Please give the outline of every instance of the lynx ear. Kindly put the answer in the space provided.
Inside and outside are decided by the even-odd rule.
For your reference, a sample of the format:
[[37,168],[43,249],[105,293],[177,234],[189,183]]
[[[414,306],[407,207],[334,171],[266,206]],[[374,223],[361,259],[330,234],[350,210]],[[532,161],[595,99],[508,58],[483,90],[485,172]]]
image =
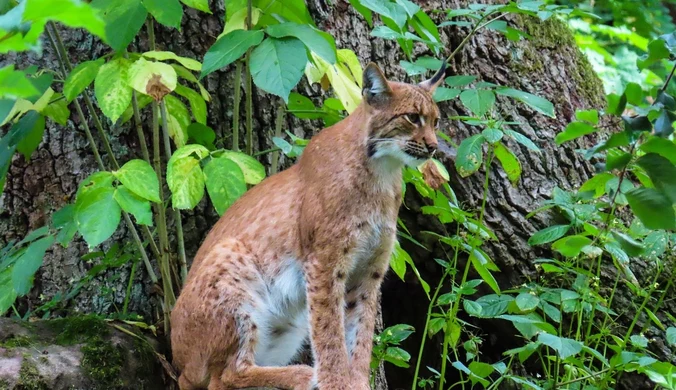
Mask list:
[[436,89],[443,81],[446,75],[447,67],[446,61],[443,61],[441,66],[439,70],[429,79],[420,83],[419,85],[431,93],[433,93]]
[[369,63],[363,73],[363,84],[362,94],[366,101],[370,105],[378,105],[387,102],[391,96],[392,92],[384,75],[380,68],[374,63]]

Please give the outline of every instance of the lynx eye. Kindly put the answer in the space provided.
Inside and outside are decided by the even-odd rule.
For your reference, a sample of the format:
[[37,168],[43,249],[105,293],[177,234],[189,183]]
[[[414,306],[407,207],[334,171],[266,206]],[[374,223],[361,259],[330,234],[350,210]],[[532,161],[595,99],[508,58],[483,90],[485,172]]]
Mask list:
[[434,127],[437,128],[439,128],[440,121],[439,118],[436,118],[434,123]]
[[406,120],[415,125],[420,125],[421,123],[421,118],[419,114],[406,114],[405,117]]

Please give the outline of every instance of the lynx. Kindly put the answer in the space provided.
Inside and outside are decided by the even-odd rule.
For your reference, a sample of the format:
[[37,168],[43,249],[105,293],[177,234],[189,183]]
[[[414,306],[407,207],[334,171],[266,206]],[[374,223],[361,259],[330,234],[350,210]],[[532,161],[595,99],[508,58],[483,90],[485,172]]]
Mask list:
[[[172,330],[171,339],[174,362],[180,372],[179,385],[182,390],[205,388],[210,390],[258,387],[300,390],[368,390],[372,343],[381,285],[395,244],[396,222],[402,194],[401,177],[403,165],[417,166],[429,158],[438,145],[435,132],[440,114],[431,94],[444,79],[446,64],[430,79],[417,85],[387,81],[378,65],[371,63],[363,71],[363,102],[348,117],[314,136],[295,165],[268,178],[250,190],[227,210],[210,232],[196,255],[186,283],[171,315]],[[309,338],[315,366],[290,365]]]

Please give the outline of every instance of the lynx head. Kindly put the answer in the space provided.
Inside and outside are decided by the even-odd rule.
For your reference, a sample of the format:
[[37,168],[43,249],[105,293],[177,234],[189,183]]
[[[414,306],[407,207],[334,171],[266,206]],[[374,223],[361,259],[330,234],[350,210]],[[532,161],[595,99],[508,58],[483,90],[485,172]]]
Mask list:
[[393,158],[404,164],[411,166],[417,166],[433,155],[437,147],[437,140],[435,132],[439,122],[439,110],[432,96],[435,90],[444,78],[446,67],[445,61],[438,72],[430,79],[418,84],[410,84],[388,81],[378,66],[371,62],[365,69],[363,75],[363,88],[362,92],[365,104],[365,108],[370,118],[369,125],[368,155],[373,159],[386,158]]

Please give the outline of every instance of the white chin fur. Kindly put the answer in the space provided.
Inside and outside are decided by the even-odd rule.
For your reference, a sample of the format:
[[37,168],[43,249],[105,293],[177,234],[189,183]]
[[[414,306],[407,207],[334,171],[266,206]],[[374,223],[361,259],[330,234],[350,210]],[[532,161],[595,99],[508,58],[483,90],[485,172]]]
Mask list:
[[375,159],[386,158],[388,157],[398,161],[403,165],[415,168],[422,164],[422,163],[426,161],[425,159],[419,159],[414,157],[403,151],[397,144],[388,142],[383,144],[377,145],[377,149],[372,158]]

